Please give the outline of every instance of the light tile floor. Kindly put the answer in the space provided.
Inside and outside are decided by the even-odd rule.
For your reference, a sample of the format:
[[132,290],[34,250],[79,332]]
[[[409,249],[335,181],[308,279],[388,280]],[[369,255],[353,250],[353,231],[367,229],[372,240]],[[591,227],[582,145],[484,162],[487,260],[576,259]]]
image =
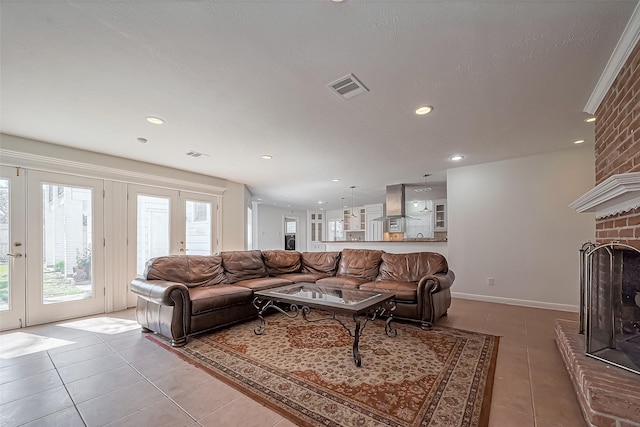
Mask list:
[[[294,425],[279,415],[145,339],[133,317],[133,310],[8,331],[0,335],[0,426],[196,426],[289,427]],[[439,323],[453,327],[493,334],[501,336],[491,409],[490,426],[545,427],[560,426],[569,427],[585,425],[569,380],[554,341],[554,322],[556,318],[578,319],[576,313],[570,313],[455,299],[448,313]]]

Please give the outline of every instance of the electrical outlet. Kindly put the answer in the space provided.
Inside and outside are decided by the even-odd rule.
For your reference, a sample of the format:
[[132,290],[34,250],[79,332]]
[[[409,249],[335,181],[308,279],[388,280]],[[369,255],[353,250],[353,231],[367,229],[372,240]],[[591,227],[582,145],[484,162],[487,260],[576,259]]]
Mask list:
[[487,285],[494,285],[494,278],[492,277],[488,277],[487,280]]

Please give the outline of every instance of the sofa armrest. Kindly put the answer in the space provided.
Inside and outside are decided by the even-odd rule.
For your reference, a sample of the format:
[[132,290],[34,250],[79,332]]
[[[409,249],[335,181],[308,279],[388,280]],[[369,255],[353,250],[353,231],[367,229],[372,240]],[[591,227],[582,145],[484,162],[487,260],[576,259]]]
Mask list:
[[154,303],[162,305],[176,305],[176,299],[182,298],[184,302],[190,301],[188,287],[181,283],[158,280],[154,280],[134,279],[131,283],[131,291],[143,298]]
[[419,317],[425,326],[431,326],[437,319],[446,314],[451,302],[451,297],[449,289],[454,282],[455,276],[451,269],[447,273],[443,273],[425,276],[419,281],[418,288],[418,301],[422,301],[419,304]]
[[446,273],[438,273],[433,275],[429,275],[422,277],[419,283],[419,288],[426,287],[428,292],[432,294],[439,292],[442,290],[449,289],[452,285],[455,279],[455,275],[451,269]]

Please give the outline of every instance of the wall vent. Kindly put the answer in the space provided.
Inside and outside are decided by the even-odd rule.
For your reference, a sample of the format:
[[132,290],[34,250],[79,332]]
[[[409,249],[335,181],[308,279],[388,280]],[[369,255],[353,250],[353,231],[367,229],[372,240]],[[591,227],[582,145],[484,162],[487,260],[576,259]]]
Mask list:
[[331,90],[337,93],[341,97],[346,99],[354,97],[362,93],[369,91],[367,87],[362,84],[353,74],[349,74],[327,85]]
[[207,154],[202,153],[192,150],[191,150],[185,154],[188,156],[195,157],[199,157],[204,156],[209,157],[209,155]]

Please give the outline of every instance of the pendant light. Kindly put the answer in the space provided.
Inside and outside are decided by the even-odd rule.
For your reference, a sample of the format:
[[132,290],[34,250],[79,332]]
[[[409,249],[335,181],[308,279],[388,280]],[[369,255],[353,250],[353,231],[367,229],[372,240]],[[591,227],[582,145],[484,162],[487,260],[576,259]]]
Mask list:
[[351,215],[352,217],[356,217],[355,213],[354,212],[354,190],[356,187],[354,186],[349,187],[351,188]]
[[430,209],[428,209],[427,204],[427,191],[428,193],[427,186],[427,177],[431,175],[429,174],[425,174],[424,177],[424,185],[425,201],[425,205],[423,211],[425,213],[431,212],[430,211]]
[[[345,207],[346,207],[344,203],[345,198],[343,197],[342,196],[341,201],[340,207],[341,213]],[[342,215],[338,222],[344,223],[344,222]]]

